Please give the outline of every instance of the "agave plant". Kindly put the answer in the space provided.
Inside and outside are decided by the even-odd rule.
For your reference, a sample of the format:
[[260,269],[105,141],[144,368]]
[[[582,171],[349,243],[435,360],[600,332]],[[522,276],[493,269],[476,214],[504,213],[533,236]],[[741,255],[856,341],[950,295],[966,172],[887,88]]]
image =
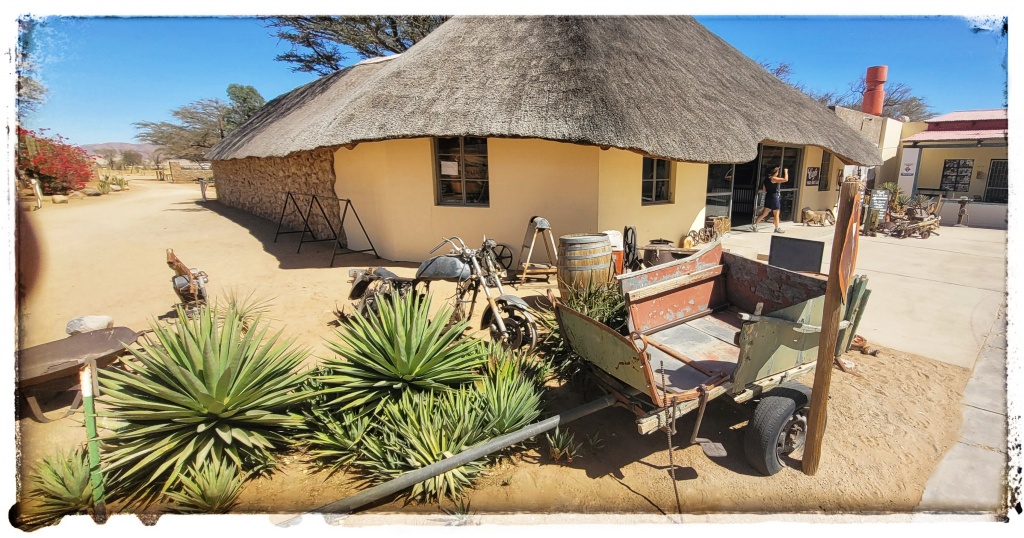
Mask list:
[[568,431],[562,431],[557,426],[553,434],[546,434],[546,438],[548,442],[550,450],[550,455],[553,461],[559,461],[564,457],[570,464],[574,458],[578,457],[581,444],[576,442],[572,433]]
[[887,182],[880,184],[877,188],[881,190],[885,190],[890,192],[890,199],[893,199],[903,193],[902,188],[895,182]]
[[[386,482],[404,473],[421,468],[457,454],[487,439],[488,428],[485,408],[478,393],[466,390],[447,392],[406,392],[399,399],[381,405],[376,435],[365,437],[363,455],[358,464],[372,484]],[[442,498],[458,499],[462,493],[487,467],[486,456],[458,468],[441,474],[414,485],[409,494],[410,498],[425,501],[438,501]]]
[[365,317],[353,315],[351,323],[342,327],[337,333],[338,341],[327,341],[327,347],[337,355],[322,364],[333,373],[320,377],[326,392],[335,397],[326,405],[344,410],[359,407],[367,410],[376,407],[408,390],[422,391],[447,389],[477,380],[480,376],[473,371],[483,365],[487,358],[475,341],[461,338],[467,324],[464,320],[448,326],[452,313],[452,309],[442,308],[433,321],[429,319],[430,300],[409,294],[404,297],[395,295],[390,301],[381,301],[376,314]]
[[497,359],[490,362],[484,379],[480,383],[481,395],[486,407],[486,417],[492,435],[497,436],[518,430],[526,426],[539,416],[541,409],[541,393],[536,384],[523,371],[519,357],[513,354],[499,355]]
[[262,295],[255,295],[255,292],[250,292],[243,297],[237,291],[232,291],[227,294],[226,303],[223,307],[219,307],[217,313],[220,320],[225,319],[229,314],[236,315],[241,319],[243,332],[247,331],[257,319],[264,318],[269,311],[272,305],[272,298]]
[[894,212],[900,213],[904,212],[907,207],[909,207],[913,200],[908,194],[900,193],[893,198],[890,202],[890,206]]
[[25,510],[18,518],[17,525],[27,531],[59,523],[64,516],[88,513],[93,504],[93,491],[90,481],[90,469],[85,448],[79,447],[67,453],[61,451],[55,456],[44,458],[29,477],[28,497],[35,501],[34,506]]
[[274,452],[282,449],[303,425],[302,417],[288,411],[309,395],[298,388],[307,375],[296,371],[308,351],[294,348],[291,340],[281,340],[281,332],[268,336],[268,328],[257,319],[250,331],[243,333],[240,313],[228,307],[227,315],[219,318],[216,305],[202,305],[192,320],[180,309],[173,327],[153,323],[152,328],[157,344],[142,343],[142,350],[131,350],[134,361],[132,374],[110,369],[102,370],[100,377],[106,414],[120,425],[112,434],[104,436],[108,474],[122,487],[113,493],[124,496],[126,502],[150,503],[171,488],[187,465],[198,469],[204,460],[229,458],[243,473],[271,468]]
[[[585,286],[568,289],[560,299],[563,304],[588,316],[622,334],[628,333],[627,322],[627,312],[624,298],[617,286],[590,282]],[[581,373],[583,360],[573,352],[561,335],[553,309],[534,313],[541,326],[541,335],[538,345],[539,351],[548,357],[551,368],[561,380],[574,380]]]
[[499,343],[491,342],[481,342],[488,359],[484,369],[484,374],[493,376],[502,375],[514,375],[513,370],[523,376],[538,388],[542,388],[552,373],[550,362],[532,350],[511,350]]
[[238,470],[237,466],[229,459],[213,457],[200,463],[195,467],[191,467],[180,476],[177,490],[167,492],[168,497],[177,504],[175,511],[184,514],[224,514],[229,512],[237,503],[245,478]]
[[307,421],[310,432],[302,438],[314,462],[329,469],[331,474],[351,466],[360,456],[364,438],[371,433],[371,422],[369,417],[349,411],[340,413],[337,418],[322,410],[314,410]]

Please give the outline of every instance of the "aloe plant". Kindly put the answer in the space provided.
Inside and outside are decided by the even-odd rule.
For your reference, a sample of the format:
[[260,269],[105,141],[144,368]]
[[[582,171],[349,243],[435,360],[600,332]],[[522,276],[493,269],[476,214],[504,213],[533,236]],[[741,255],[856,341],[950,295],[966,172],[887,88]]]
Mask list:
[[85,448],[79,447],[66,453],[62,451],[55,456],[46,457],[35,468],[29,479],[28,497],[34,501],[30,508],[26,507],[17,519],[16,524],[25,531],[56,524],[66,515],[86,514],[91,509],[93,502],[93,491],[90,481],[90,469]]
[[[628,333],[626,321],[627,315],[624,297],[616,285],[602,284],[590,282],[587,286],[571,288],[560,298],[561,302],[570,308],[586,315],[622,334]],[[534,315],[540,326],[539,351],[548,358],[552,370],[562,380],[575,380],[582,370],[583,359],[574,353],[562,336],[553,310],[535,311]]]
[[319,378],[326,392],[335,398],[325,405],[342,410],[357,408],[372,409],[408,391],[445,390],[480,379],[474,370],[482,366],[486,358],[479,345],[471,339],[460,338],[468,324],[464,321],[449,325],[452,309],[443,308],[433,320],[429,319],[430,300],[410,294],[404,297],[395,295],[390,301],[381,301],[377,312],[366,317],[355,316],[337,332],[337,340],[327,342],[327,347],[337,355],[322,362],[333,373]]
[[216,305],[203,305],[191,320],[180,307],[173,327],[152,323],[156,344],[142,342],[142,350],[130,350],[134,359],[131,374],[112,369],[101,370],[100,382],[104,390],[101,400],[107,416],[119,424],[114,432],[102,438],[106,451],[107,474],[122,486],[113,492],[128,501],[149,504],[173,486],[186,466],[199,467],[204,460],[229,458],[244,473],[272,468],[273,454],[287,446],[294,433],[303,427],[302,416],[288,411],[309,396],[298,388],[307,375],[296,370],[308,352],[281,338],[281,332],[268,336],[268,328],[257,319],[249,331],[243,332],[243,322],[238,312],[229,307],[225,316],[218,317]]
[[[372,484],[383,483],[407,472],[424,467],[459,453],[487,439],[488,433],[486,410],[478,393],[464,390],[436,392],[406,392],[396,400],[386,402],[380,408],[376,435],[365,438],[363,455],[357,463]],[[426,501],[437,501],[445,497],[455,499],[487,468],[487,457],[482,457],[458,468],[441,474],[414,485],[408,494],[410,498]]]
[[322,410],[316,410],[308,418],[310,433],[304,435],[302,439],[306,446],[310,457],[315,463],[328,469],[330,474],[347,468],[357,461],[361,453],[364,440],[368,435],[372,435],[372,425],[369,417],[349,411],[340,413],[337,418]]
[[178,489],[167,493],[168,497],[177,504],[174,511],[185,514],[224,514],[229,512],[237,503],[245,478],[230,459],[213,457],[209,460],[202,461],[198,466],[190,468],[183,473],[179,480]]
[[528,425],[541,414],[541,393],[537,386],[522,370],[521,358],[512,353],[505,355],[498,355],[497,359],[490,362],[484,378],[479,385],[482,398],[486,406],[486,418],[492,435],[497,436],[518,430]]
[[550,455],[553,461],[559,461],[564,457],[570,464],[575,457],[579,457],[580,443],[576,442],[572,433],[568,431],[563,431],[556,427],[555,431],[546,435],[550,450]]

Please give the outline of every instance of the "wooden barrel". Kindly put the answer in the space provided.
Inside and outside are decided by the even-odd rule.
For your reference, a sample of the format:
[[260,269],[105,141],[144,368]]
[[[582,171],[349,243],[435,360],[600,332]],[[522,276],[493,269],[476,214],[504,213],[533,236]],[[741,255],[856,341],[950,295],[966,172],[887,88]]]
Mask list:
[[597,285],[612,282],[614,271],[612,251],[610,240],[606,234],[573,234],[561,236],[559,240],[557,268],[558,288],[563,295],[571,288],[585,288],[592,282]]

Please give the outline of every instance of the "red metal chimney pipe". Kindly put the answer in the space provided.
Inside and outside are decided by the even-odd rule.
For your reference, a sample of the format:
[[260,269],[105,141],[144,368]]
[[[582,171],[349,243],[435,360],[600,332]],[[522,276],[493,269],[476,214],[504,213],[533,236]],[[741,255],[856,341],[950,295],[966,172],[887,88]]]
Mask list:
[[863,95],[862,108],[862,112],[878,116],[882,114],[884,99],[884,84],[887,79],[887,74],[888,66],[875,66],[867,68],[866,79],[866,87]]

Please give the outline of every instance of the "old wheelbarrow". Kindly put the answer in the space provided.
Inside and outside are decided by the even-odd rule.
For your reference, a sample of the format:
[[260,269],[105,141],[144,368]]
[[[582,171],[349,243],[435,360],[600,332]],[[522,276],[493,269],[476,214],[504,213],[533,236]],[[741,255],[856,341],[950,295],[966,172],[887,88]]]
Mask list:
[[[78,383],[78,370],[90,362],[96,368],[107,367],[143,335],[151,329],[137,332],[125,327],[113,327],[74,335],[64,339],[20,350],[17,354],[18,372],[17,390],[27,403],[31,417],[40,422],[50,422],[55,419],[47,417],[40,406],[38,398],[44,394],[53,394],[69,391],[77,392],[66,414],[56,419],[68,417],[78,408],[82,401],[81,388]],[[94,395],[99,392],[94,380]]]

